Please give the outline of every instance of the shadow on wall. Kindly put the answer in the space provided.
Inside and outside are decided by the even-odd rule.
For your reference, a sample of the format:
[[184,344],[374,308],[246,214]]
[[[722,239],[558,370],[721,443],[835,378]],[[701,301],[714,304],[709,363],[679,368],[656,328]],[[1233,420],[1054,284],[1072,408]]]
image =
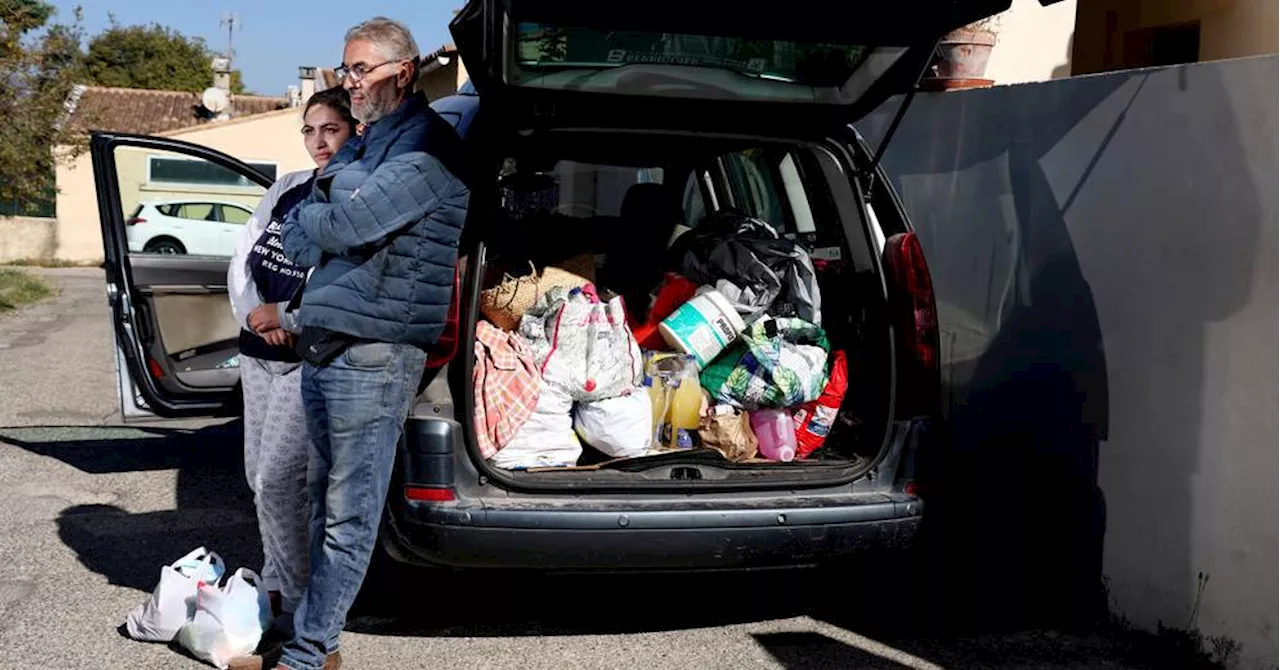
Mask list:
[[[1223,86],[1206,76],[1191,96],[1180,92],[1178,70],[1137,72],[917,97],[883,160],[924,243],[937,294],[952,445],[933,465],[935,481],[922,532],[923,596],[946,621],[984,626],[1086,623],[1106,612],[1101,573],[1107,513],[1099,483],[1099,447],[1122,421],[1127,441],[1114,443],[1135,466],[1123,484],[1159,497],[1151,523],[1169,583],[1195,585],[1190,561],[1191,477],[1197,465],[1205,322],[1225,317],[1246,300],[1259,218],[1247,164],[1237,143],[1206,142],[1186,105],[1213,106],[1207,113],[1232,118]],[[896,100],[860,124],[871,143],[879,142]],[[1204,223],[1222,218],[1224,209],[1233,210],[1231,229],[1209,241]]]
[[1074,46],[1075,35],[1074,32],[1068,40],[1064,57],[1064,62],[1054,67],[1050,74],[1050,79],[1059,79],[1068,77],[1072,75],[1072,57]]

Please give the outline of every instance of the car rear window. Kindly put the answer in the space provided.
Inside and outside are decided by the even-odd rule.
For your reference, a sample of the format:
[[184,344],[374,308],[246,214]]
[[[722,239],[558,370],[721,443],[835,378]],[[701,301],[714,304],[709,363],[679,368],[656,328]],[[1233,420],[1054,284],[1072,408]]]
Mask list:
[[844,85],[871,50],[862,45],[751,39],[706,35],[636,31],[603,31],[598,29],[557,26],[531,22],[518,23],[515,32],[515,56],[525,81],[539,77],[544,69],[566,67],[604,69],[636,64],[669,65],[725,69],[749,76],[826,87]]

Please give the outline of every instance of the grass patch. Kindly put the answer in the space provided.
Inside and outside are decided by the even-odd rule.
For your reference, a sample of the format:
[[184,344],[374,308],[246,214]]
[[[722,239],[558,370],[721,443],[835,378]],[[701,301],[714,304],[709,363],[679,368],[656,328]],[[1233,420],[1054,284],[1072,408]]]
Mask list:
[[73,261],[57,259],[26,258],[14,260],[4,262],[4,265],[28,267],[55,268],[63,268],[88,267],[101,265],[101,261]]
[[30,273],[20,270],[8,268],[0,268],[0,313],[4,313],[25,305],[30,304],[53,297],[57,294],[57,290],[43,279]]

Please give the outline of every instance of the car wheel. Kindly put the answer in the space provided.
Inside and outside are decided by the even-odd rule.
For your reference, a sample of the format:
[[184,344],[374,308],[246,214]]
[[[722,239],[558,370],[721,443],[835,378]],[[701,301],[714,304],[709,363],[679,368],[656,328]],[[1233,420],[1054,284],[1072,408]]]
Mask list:
[[162,238],[149,241],[144,247],[144,252],[148,253],[163,254],[185,254],[186,250],[184,246],[176,240],[169,238]]

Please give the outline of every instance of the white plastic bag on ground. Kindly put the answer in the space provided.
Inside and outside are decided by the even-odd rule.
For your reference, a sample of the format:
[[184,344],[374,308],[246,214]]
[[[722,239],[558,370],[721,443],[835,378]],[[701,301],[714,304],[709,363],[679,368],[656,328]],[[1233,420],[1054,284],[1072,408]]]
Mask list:
[[580,403],[575,410],[574,428],[583,441],[606,454],[618,458],[645,456],[651,447],[653,435],[653,410],[649,395],[638,389],[627,395],[588,403]]
[[159,582],[150,596],[127,615],[125,625],[128,635],[136,640],[160,642],[168,642],[174,639],[180,628],[186,624],[194,613],[194,597],[200,583],[218,583],[226,570],[222,558],[204,547],[199,547],[170,565],[161,567]]
[[252,654],[257,647],[265,630],[270,626],[272,618],[268,593],[257,574],[242,567],[229,577],[221,588],[214,584],[202,584],[197,591],[195,612],[190,622],[183,626],[176,638],[179,644],[195,656],[221,669],[226,669],[231,659]]
[[513,438],[490,459],[492,464],[498,467],[511,470],[547,467],[575,466],[582,452],[582,446],[573,428],[572,408],[574,403],[566,392],[548,384],[543,384],[535,411],[516,433]]

